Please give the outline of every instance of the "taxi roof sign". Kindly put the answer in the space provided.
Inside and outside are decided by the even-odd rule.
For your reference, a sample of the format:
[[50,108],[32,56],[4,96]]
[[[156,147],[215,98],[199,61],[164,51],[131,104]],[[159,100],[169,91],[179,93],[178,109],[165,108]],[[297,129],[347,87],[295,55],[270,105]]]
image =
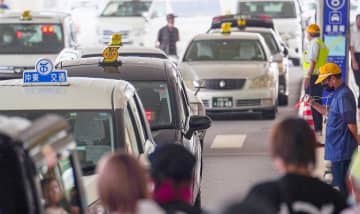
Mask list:
[[112,37],[108,47],[106,47],[103,51],[103,58],[104,58],[102,63],[105,64],[117,64],[117,60],[118,56],[119,55],[118,50],[121,46],[122,42],[122,35],[117,33],[113,34],[112,33]]
[[229,22],[231,22],[233,27],[237,26],[238,28],[251,27],[256,27],[269,28],[274,29],[275,27],[272,18],[267,16],[259,16],[239,15],[226,15],[224,16],[219,16],[213,17],[213,19],[211,25],[211,29],[217,29],[221,28],[222,23]]
[[229,34],[231,33],[231,29],[232,23],[230,22],[225,22],[221,24],[221,33],[225,34]]
[[237,20],[237,24],[239,27],[246,26],[246,19],[241,18]]
[[69,85],[68,81],[67,71],[65,70],[54,70],[54,66],[51,60],[45,58],[41,58],[36,62],[35,66],[35,70],[25,70],[23,73],[23,86],[40,85]]
[[20,18],[22,19],[20,20],[31,20],[32,18],[31,11],[30,10],[27,10],[23,11],[23,12]]

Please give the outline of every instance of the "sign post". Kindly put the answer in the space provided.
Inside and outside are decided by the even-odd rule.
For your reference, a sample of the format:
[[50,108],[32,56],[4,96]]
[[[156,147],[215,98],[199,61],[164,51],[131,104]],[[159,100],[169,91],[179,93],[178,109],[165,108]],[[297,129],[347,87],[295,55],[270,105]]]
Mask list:
[[341,68],[343,80],[347,82],[348,76],[348,48],[349,22],[349,10],[350,0],[323,0],[322,9],[322,24],[323,40],[329,49],[328,62],[332,62],[338,64]]

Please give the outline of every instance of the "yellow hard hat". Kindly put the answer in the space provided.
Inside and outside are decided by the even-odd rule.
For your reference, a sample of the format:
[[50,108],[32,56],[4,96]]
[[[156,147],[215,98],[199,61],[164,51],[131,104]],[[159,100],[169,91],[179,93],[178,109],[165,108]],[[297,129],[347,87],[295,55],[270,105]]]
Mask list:
[[319,25],[315,24],[310,24],[306,29],[307,32],[312,33],[320,33],[320,29]]
[[340,74],[341,73],[341,69],[337,64],[333,63],[326,63],[326,64],[320,67],[319,70],[319,76],[315,83],[316,84],[318,84],[325,80],[328,77],[332,75]]

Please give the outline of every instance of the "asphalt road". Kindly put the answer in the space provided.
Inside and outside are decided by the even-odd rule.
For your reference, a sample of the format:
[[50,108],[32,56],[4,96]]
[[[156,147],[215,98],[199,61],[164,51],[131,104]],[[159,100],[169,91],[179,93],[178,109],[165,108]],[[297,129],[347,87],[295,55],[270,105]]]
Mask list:
[[225,117],[214,121],[212,126],[207,132],[205,142],[203,162],[204,166],[202,185],[202,204],[204,208],[212,210],[219,209],[231,200],[240,200],[244,197],[251,186],[260,181],[275,178],[278,174],[272,164],[267,148],[269,134],[272,127],[277,121],[288,116],[296,115],[296,109],[293,107],[299,98],[302,73],[300,67],[290,67],[290,97],[288,107],[279,107],[279,112],[275,120],[264,120],[258,115],[242,115]]

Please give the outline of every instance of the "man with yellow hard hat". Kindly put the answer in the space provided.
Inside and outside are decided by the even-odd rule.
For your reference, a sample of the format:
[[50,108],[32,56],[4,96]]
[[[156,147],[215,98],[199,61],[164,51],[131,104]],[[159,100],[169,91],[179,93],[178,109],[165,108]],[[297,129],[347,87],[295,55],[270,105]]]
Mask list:
[[[311,24],[306,28],[307,34],[307,38],[310,42],[309,47],[303,60],[303,67],[305,76],[304,83],[305,93],[311,95],[320,105],[321,101],[321,98],[323,90],[323,86],[315,84],[315,82],[318,77],[319,72],[319,68],[327,62],[328,53],[328,49],[325,44],[320,38],[320,27],[316,24]],[[321,133],[322,129],[322,115],[312,109],[313,116],[315,129],[316,131]]]
[[327,63],[321,67],[320,66],[318,78],[315,82],[315,84],[321,84],[331,93],[332,100],[329,108],[326,107],[314,101],[313,97],[309,97],[308,101],[314,109],[323,115],[327,115],[328,119],[327,120],[325,142],[325,160],[328,160],[332,162],[332,167],[331,171],[333,176],[333,185],[339,187],[340,191],[347,194],[346,182],[346,176],[353,153],[359,144],[358,137],[356,119],[356,105],[355,98],[351,90],[346,86],[341,77],[341,69],[336,63]]

